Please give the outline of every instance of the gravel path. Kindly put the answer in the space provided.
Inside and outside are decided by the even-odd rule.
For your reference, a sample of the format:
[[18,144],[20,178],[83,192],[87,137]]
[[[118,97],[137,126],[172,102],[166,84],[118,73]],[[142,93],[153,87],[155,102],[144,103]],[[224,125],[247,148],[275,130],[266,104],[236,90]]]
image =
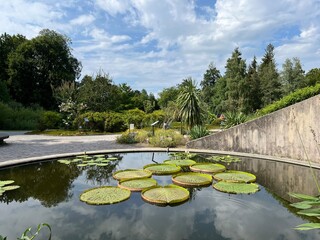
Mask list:
[[66,153],[80,152],[91,151],[113,149],[140,148],[142,147],[136,145],[116,144],[116,137],[119,135],[107,135],[85,136],[58,136],[36,135],[25,135],[24,132],[5,132],[1,131],[1,133],[6,133],[11,136],[3,142],[5,143],[0,145],[0,163],[8,160],[43,156],[48,155]]

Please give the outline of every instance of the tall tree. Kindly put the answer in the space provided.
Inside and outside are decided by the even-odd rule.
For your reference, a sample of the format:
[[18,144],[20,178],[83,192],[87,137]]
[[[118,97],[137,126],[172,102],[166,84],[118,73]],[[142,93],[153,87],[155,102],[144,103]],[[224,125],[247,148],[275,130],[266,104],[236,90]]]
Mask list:
[[24,42],[17,47],[16,51],[9,55],[9,80],[10,92],[13,99],[26,105],[37,104],[47,109],[54,109],[58,107],[53,96],[53,89],[59,87],[64,82],[73,82],[80,76],[81,66],[80,62],[71,54],[71,50],[69,46],[72,42],[67,37],[51,30],[45,29],[40,32],[38,36],[28,41]]
[[269,44],[266,49],[265,52],[263,59],[262,57],[262,62],[259,67],[258,70],[259,77],[261,81],[261,85],[262,101],[263,106],[267,105],[280,98],[282,94],[281,91],[281,84],[279,80],[279,75],[277,71],[276,66],[274,55],[274,46],[271,44]]
[[162,109],[168,107],[170,104],[170,102],[175,102],[177,98],[179,92],[179,88],[175,86],[174,87],[166,88],[162,90],[159,94],[158,102],[160,106]]
[[283,95],[286,95],[294,91],[299,88],[303,87],[305,84],[305,80],[304,71],[302,68],[300,60],[297,58],[293,58],[292,60],[288,59],[287,58],[282,66],[282,70],[280,74],[280,77],[283,89]]
[[202,124],[202,115],[203,113],[199,96],[200,95],[200,91],[197,87],[195,82],[192,78],[188,78],[184,80],[180,86],[180,90],[179,94],[177,98],[177,103],[179,110],[179,116],[183,122],[184,121],[187,125],[190,130],[193,126]]
[[213,108],[213,112],[217,115],[219,115],[224,112],[227,111],[227,107],[226,103],[227,99],[227,93],[226,95],[227,89],[227,82],[225,77],[224,76],[220,78],[219,78],[215,84],[214,89],[214,94],[212,98]]
[[306,75],[306,80],[305,78],[306,86],[312,86],[318,83],[320,83],[320,68],[314,68],[310,70]]

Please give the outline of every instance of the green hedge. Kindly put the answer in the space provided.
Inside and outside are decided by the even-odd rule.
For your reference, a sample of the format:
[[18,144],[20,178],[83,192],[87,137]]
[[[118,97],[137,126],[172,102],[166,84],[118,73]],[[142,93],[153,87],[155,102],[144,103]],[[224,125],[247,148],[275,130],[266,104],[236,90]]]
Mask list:
[[257,111],[256,115],[258,116],[262,116],[278,110],[291,105],[299,102],[314,96],[320,94],[320,84],[316,84],[315,86],[308,87],[300,89],[284,97],[278,101],[275,102]]

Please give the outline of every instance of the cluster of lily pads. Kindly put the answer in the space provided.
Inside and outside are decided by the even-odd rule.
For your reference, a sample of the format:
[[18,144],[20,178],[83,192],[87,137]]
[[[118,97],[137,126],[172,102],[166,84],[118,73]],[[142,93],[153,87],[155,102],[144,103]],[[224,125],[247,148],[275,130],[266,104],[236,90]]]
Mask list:
[[3,180],[5,181],[0,181],[0,197],[4,192],[14,190],[20,188],[20,186],[16,185],[12,185],[14,182],[14,180]]
[[77,156],[73,159],[61,159],[57,162],[68,165],[74,163],[76,163],[78,167],[94,166],[103,167],[108,166],[111,161],[114,161],[119,159],[115,157],[106,157],[106,155],[94,155],[92,156],[84,154],[84,155]]
[[[143,169],[130,169],[120,170],[113,173],[113,178],[118,180],[118,186],[106,186],[93,188],[85,191],[80,195],[80,200],[90,204],[100,205],[101,204],[111,204],[123,201],[130,198],[131,191],[141,191],[141,198],[148,202],[161,205],[182,203],[189,199],[191,193],[184,187],[199,187],[210,186],[215,178],[216,182],[212,186],[216,189],[222,192],[239,194],[237,193],[246,194],[254,193],[259,190],[259,186],[255,183],[256,177],[252,174],[247,172],[226,170],[226,168],[223,164],[209,162],[199,163],[191,159],[183,159],[180,154],[172,154],[171,159],[166,160],[162,163],[144,165]],[[172,182],[175,184],[170,184],[166,186],[159,186],[156,180],[152,178],[152,175],[172,175]],[[181,172],[187,169],[187,172]]]

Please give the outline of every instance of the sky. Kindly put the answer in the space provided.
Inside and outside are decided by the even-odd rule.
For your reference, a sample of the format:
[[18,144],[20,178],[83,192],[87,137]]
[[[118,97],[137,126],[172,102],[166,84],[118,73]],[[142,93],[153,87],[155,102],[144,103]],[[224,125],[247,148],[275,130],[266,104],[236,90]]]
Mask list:
[[211,62],[224,74],[226,61],[238,46],[248,66],[255,55],[259,63],[269,42],[275,46],[275,57],[278,69],[281,70],[283,62],[288,58],[298,57],[301,61],[303,68],[306,72],[313,68],[320,68],[320,0],[135,0],[0,0],[0,33],[21,34],[30,39],[37,36],[42,29],[49,29],[68,36],[72,41],[72,53],[83,65],[81,78],[85,75],[94,75],[101,70],[111,76],[115,84],[127,83],[132,88],[136,90],[144,89],[156,95],[164,89],[181,83],[183,79],[191,77],[199,84],[203,78],[203,75]]

